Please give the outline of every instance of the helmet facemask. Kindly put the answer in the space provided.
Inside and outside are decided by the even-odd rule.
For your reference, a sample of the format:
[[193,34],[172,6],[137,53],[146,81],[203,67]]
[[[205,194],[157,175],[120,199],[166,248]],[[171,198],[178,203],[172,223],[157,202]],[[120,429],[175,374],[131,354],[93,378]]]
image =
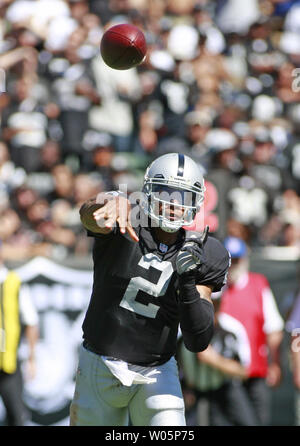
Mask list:
[[147,198],[144,203],[143,209],[146,214],[162,229],[167,232],[175,232],[184,226],[190,226],[193,222],[197,212],[198,212],[204,199],[204,185],[198,184],[192,186],[181,180],[175,179],[172,181],[165,181],[161,179],[150,178],[145,180],[143,191]]

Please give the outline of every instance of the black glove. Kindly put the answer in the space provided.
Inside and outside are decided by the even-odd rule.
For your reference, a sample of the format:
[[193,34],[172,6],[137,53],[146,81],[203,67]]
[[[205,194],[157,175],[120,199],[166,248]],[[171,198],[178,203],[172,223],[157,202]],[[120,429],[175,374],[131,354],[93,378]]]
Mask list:
[[213,306],[208,300],[201,298],[196,286],[196,276],[195,272],[197,266],[205,262],[204,251],[204,246],[207,240],[209,228],[207,225],[204,231],[200,238],[187,238],[183,246],[177,255],[176,264],[178,276],[178,303],[180,318],[180,324],[184,342],[187,349],[193,352],[197,352],[205,350],[212,338],[214,323],[214,310]]
[[176,265],[177,273],[181,276],[182,274],[191,272],[199,265],[205,261],[204,252],[204,246],[207,240],[209,231],[209,227],[207,225],[200,238],[195,238],[193,237],[187,238],[183,246],[180,250],[177,255],[176,261]]

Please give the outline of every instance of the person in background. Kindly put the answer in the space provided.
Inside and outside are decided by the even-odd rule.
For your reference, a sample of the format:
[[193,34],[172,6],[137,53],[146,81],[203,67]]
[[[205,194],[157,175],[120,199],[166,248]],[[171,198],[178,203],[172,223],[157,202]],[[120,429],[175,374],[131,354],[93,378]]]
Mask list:
[[291,312],[286,323],[286,329],[290,334],[291,344],[291,348],[290,352],[291,356],[291,362],[293,378],[294,386],[296,390],[295,395],[295,424],[300,427],[300,290],[298,290]]
[[33,379],[35,375],[35,347],[39,336],[38,323],[38,316],[30,298],[29,290],[26,286],[21,284],[21,278],[13,271],[9,271],[5,266],[2,260],[1,249],[0,245],[0,393],[6,412],[6,422],[8,426],[23,426],[27,420],[27,416],[22,394],[23,390],[23,373],[18,356],[18,349],[23,327],[28,346],[28,355],[26,367],[24,372],[27,379]]
[[[248,368],[250,360],[249,344],[246,332],[241,323],[236,319],[226,314],[219,315],[221,300],[221,292],[211,295],[215,310],[215,328],[213,337],[210,344],[205,351],[194,354],[190,352],[181,344],[179,351],[180,362],[184,378],[185,389],[184,396],[191,398],[190,391],[194,396],[194,404],[188,412],[187,419],[190,425],[230,426],[250,426],[257,425],[255,413],[243,385],[243,381],[248,378]],[[195,410],[198,415],[195,420]]]
[[267,279],[264,275],[249,271],[249,260],[247,244],[242,240],[236,237],[227,237],[223,243],[230,254],[232,263],[229,270],[227,286],[222,295],[220,314],[228,315],[238,320],[245,329],[249,342],[250,361],[248,367],[248,378],[242,383],[255,410],[258,425],[268,425],[270,421],[270,395],[269,388],[278,386],[281,380],[280,347],[283,335],[284,322],[278,310],[276,302]]

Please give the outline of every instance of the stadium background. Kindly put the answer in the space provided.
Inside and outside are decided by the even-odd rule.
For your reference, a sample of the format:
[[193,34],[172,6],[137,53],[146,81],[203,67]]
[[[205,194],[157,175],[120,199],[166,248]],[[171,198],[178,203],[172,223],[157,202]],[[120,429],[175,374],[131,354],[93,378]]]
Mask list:
[[[282,315],[286,320],[299,288],[300,206],[300,2],[296,0],[246,0],[242,9],[238,0],[89,0],[1,0],[0,7],[0,108],[1,130],[0,153],[0,235],[4,260],[9,265],[17,268],[32,285],[34,298],[41,317],[41,339],[39,345],[39,373],[34,383],[27,383],[25,390],[28,407],[34,408],[33,423],[46,425],[66,422],[66,408],[71,394],[77,346],[80,341],[80,319],[89,297],[91,243],[80,224],[78,210],[82,202],[100,190],[110,190],[126,184],[128,192],[140,189],[144,170],[149,161],[164,153],[180,151],[191,156],[204,167],[207,190],[203,216],[214,234],[222,240],[228,234],[240,236],[251,246],[253,268],[266,274],[270,281]],[[99,54],[99,45],[103,31],[108,26],[128,20],[144,30],[148,45],[148,58],[139,68],[123,72],[111,70],[104,65]],[[294,398],[288,354],[289,333],[285,334],[283,349],[284,381],[273,393],[273,424],[293,425],[294,421]],[[53,368],[52,381],[46,378],[55,358],[60,367]],[[78,282],[69,283],[74,276],[73,268],[79,268]],[[20,354],[26,356],[26,348],[21,346]],[[71,328],[74,337],[65,336]]]

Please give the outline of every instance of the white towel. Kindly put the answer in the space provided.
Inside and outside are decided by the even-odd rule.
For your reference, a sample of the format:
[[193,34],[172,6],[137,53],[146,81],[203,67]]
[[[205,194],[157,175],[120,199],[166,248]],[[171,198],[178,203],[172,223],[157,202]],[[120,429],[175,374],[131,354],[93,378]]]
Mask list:
[[161,372],[153,367],[145,367],[133,365],[127,363],[121,360],[113,359],[103,356],[102,355],[102,359],[106,365],[110,370],[116,378],[118,378],[121,383],[126,386],[130,386],[133,384],[149,384],[154,383],[158,380],[155,378],[151,376]]

